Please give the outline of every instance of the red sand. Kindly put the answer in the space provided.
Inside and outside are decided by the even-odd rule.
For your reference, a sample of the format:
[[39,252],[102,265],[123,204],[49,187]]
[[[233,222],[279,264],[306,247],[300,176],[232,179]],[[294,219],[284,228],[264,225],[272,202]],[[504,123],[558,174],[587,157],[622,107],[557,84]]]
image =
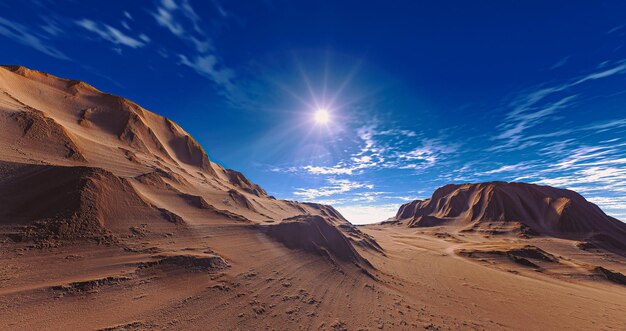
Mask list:
[[274,199],[242,174],[213,163],[200,145],[178,125],[125,99],[98,91],[86,83],[63,79],[22,67],[0,67],[0,296],[0,329],[13,329],[327,329],[336,330],[489,329],[626,329],[624,225],[571,191],[519,183],[491,183],[446,186],[437,190],[431,199],[402,206],[395,221],[355,228],[330,206]]

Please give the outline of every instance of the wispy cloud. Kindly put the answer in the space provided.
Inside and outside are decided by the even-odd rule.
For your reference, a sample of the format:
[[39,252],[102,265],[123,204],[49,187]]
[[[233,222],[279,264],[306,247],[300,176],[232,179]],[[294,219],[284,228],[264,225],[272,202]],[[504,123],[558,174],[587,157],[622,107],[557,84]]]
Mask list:
[[[570,150],[567,156],[556,162],[546,165],[544,169],[538,172],[538,176],[544,177],[536,182],[543,184],[576,189],[580,191],[600,190],[608,192],[613,191],[622,191],[626,192],[626,158],[624,157],[626,150],[626,143],[621,143],[617,143],[594,146],[584,146]],[[589,184],[593,184],[594,189],[588,189]]]
[[193,69],[200,74],[209,78],[216,83],[229,91],[234,89],[233,81],[234,74],[233,70],[225,67],[220,63],[215,55],[211,54],[196,56],[192,59],[188,59],[185,55],[179,55],[180,63]]
[[[309,165],[301,168],[307,172],[311,174],[318,175],[351,175],[358,169],[355,167],[345,167],[338,165],[330,167],[318,166],[314,166]],[[288,171],[292,171],[295,169],[291,166]]]
[[202,54],[214,52],[213,44],[211,40],[208,36],[209,34],[205,29],[201,27],[201,20],[199,16],[187,0],[181,0],[177,2],[173,0],[162,0],[160,4],[152,14],[157,23],[168,30],[181,40],[193,46],[196,52]]
[[55,15],[46,15],[48,16],[43,16],[39,17],[46,23],[42,25],[39,27],[44,31],[50,36],[57,37],[61,35],[64,31],[61,23]]
[[488,170],[478,171],[466,171],[467,169],[455,172],[466,176],[463,181],[480,182],[486,180],[498,180],[521,181],[573,190],[581,194],[591,201],[599,205],[604,211],[613,216],[626,220],[626,156],[626,143],[618,139],[611,139],[592,146],[588,145],[576,146],[577,141],[553,142],[541,150],[543,157],[509,165],[502,165]]
[[524,137],[524,131],[533,127],[547,120],[549,116],[570,105],[571,101],[577,96],[573,95],[567,96],[554,101],[543,103],[539,102],[549,95],[555,93],[555,89],[550,88],[537,91],[521,98],[513,103],[514,110],[507,114],[505,122],[497,127],[502,131],[493,139],[498,140],[506,140],[506,143],[491,147],[490,150],[497,150],[514,149],[529,145],[520,144]]
[[626,198],[618,196],[619,197],[589,197],[588,200],[593,203],[599,206],[610,215],[619,219],[626,222]]
[[485,176],[488,175],[499,174],[509,172],[518,173],[518,172],[527,170],[532,168],[532,164],[531,166],[528,162],[522,162],[517,164],[511,165],[504,165],[498,168],[490,170],[477,173],[477,175]]
[[328,197],[349,192],[358,189],[372,189],[375,187],[371,184],[357,182],[346,179],[329,178],[327,181],[327,185],[314,188],[301,188],[296,190],[293,195],[309,200],[314,200],[321,197]]
[[570,84],[563,85],[563,89],[564,89],[584,83],[588,81],[591,81],[608,77],[618,74],[622,74],[626,72],[626,61],[622,61],[621,64],[615,66],[611,68],[592,73],[577,80]]
[[335,208],[349,221],[356,224],[369,224],[383,221],[395,215],[398,209],[398,205],[394,204],[370,205],[372,204],[352,204],[348,205],[342,205]]
[[[502,142],[489,147],[489,151],[512,151],[524,149],[539,144],[535,139],[543,135],[529,135],[527,131],[546,121],[554,119],[560,111],[573,105],[579,95],[570,92],[571,88],[593,81],[610,77],[616,75],[626,73],[626,61],[621,61],[609,68],[603,68],[584,76],[573,79],[565,83],[548,87],[542,87],[516,97],[509,105],[511,109],[506,115],[503,122],[497,126],[499,133],[491,139]],[[571,133],[570,129],[549,133],[553,136]]]
[[328,166],[318,165],[308,165],[295,168],[291,167],[282,169],[286,172],[295,172],[299,170],[314,175],[358,175],[370,170],[391,169],[405,169],[422,170],[432,167],[448,155],[453,153],[458,149],[458,144],[447,143],[439,139],[432,139],[420,138],[418,133],[410,130],[394,129],[380,129],[375,125],[360,126],[356,131],[357,142],[359,146],[356,151],[348,155],[342,160],[333,165]]
[[166,28],[175,35],[185,38],[188,38],[192,37],[187,34],[192,32],[185,28],[183,23],[177,17],[183,17],[190,23],[194,31],[204,35],[204,31],[199,27],[200,18],[193,8],[187,0],[182,0],[177,3],[175,0],[162,0],[160,6],[157,7],[156,11],[152,13],[153,16],[160,25]]
[[383,167],[387,168],[410,169],[426,169],[432,167],[448,155],[454,153],[458,148],[458,144],[447,143],[439,139],[424,139],[420,141],[420,146],[406,152],[400,151],[395,152],[391,155],[391,159],[384,163]]
[[13,21],[8,20],[0,16],[0,34],[16,42],[30,47],[43,53],[58,59],[69,60],[69,57],[55,47],[48,44],[49,41],[42,35],[30,29],[23,25]]
[[607,31],[607,34],[610,34],[615,33],[621,30],[623,30],[624,26],[623,24],[621,25],[619,25],[614,27]]
[[[523,181],[575,190],[597,204],[609,214],[616,217],[626,217],[626,143],[622,138],[626,133],[626,117],[617,112],[599,111],[581,122],[572,117],[580,114],[593,98],[602,97],[591,93],[603,80],[626,73],[626,61],[601,64],[585,75],[574,77],[559,84],[543,85],[520,94],[507,104],[504,115],[491,138],[480,141],[474,136],[462,141],[454,133],[404,130],[386,123],[374,121],[370,124],[357,126],[350,134],[351,147],[333,155],[334,162],[312,162],[274,170],[304,177],[308,175],[315,180],[326,178],[347,178],[351,181],[365,180],[376,185],[376,189],[360,188],[345,191],[324,184],[319,192],[314,189],[300,190],[300,196],[307,196],[319,202],[331,203],[339,207],[353,206],[355,212],[360,208],[394,203],[394,210],[407,199],[428,195],[438,187],[451,182],[480,182],[488,180]],[[405,178],[410,174],[421,175],[413,188],[426,189],[426,193],[406,194],[398,191],[397,186],[407,187],[394,177]]]
[[570,56],[565,56],[567,57],[564,57],[558,61],[553,65],[549,68],[552,70],[559,68],[565,65],[566,65],[570,58]]
[[168,29],[172,33],[178,36],[184,36],[185,31],[181,24],[176,21],[173,16],[174,9],[176,11],[177,5],[172,1],[162,0],[162,6],[157,7],[157,10],[152,15],[160,25]]
[[[188,0],[162,0],[157,7],[151,14],[158,24],[169,31],[180,40],[192,48],[186,51],[179,49],[176,56],[179,64],[186,66],[192,69],[197,73],[209,79],[222,89],[222,91],[231,102],[235,102],[240,94],[235,88],[234,80],[235,76],[235,71],[225,65],[218,55],[215,49],[209,33],[203,26],[201,19]],[[217,6],[222,19],[226,19],[228,15],[219,4],[213,3]]]
[[538,184],[570,189],[582,194],[591,201],[596,203],[607,212],[617,217],[626,217],[626,192],[626,143],[618,139],[611,139],[592,146],[567,146],[571,143],[558,145],[553,152],[545,154],[549,157],[542,160],[528,161],[512,166],[505,166],[489,171],[484,172],[481,174],[494,174],[504,172],[519,176],[514,180],[524,180]]
[[77,25],[97,35],[101,38],[116,45],[121,45],[134,48],[144,47],[150,40],[150,38],[144,34],[140,34],[139,36],[135,37],[130,36],[119,30],[106,24],[86,19],[83,19],[75,21]]

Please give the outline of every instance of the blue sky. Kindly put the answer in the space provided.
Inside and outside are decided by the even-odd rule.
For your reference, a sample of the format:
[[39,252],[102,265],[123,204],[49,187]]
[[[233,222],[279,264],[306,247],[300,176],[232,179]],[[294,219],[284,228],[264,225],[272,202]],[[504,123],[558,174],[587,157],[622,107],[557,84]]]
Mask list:
[[[19,64],[65,77],[84,80],[102,90],[123,96],[178,122],[204,146],[212,160],[243,172],[278,198],[331,203],[354,222],[379,221],[395,214],[399,205],[412,199],[429,197],[433,190],[444,184],[498,180],[531,182],[576,190],[614,216],[626,221],[626,3],[619,1],[402,1],[392,3],[379,1],[195,1],[191,0],[83,2],[82,1],[0,1],[0,63]],[[328,108],[332,120],[326,125],[312,120],[316,108]]]

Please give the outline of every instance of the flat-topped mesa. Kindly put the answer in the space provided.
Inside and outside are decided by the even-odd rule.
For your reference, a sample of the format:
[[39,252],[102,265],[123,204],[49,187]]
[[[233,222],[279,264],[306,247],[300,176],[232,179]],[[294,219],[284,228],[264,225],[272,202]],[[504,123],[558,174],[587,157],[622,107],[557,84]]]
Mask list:
[[443,225],[456,225],[468,230],[486,230],[529,229],[537,233],[560,237],[567,236],[585,236],[603,234],[626,237],[626,224],[605,214],[601,209],[574,191],[546,186],[515,182],[490,182],[476,184],[446,185],[436,190],[430,199],[413,201],[401,206],[396,216],[396,220],[407,224],[412,227],[423,227]]

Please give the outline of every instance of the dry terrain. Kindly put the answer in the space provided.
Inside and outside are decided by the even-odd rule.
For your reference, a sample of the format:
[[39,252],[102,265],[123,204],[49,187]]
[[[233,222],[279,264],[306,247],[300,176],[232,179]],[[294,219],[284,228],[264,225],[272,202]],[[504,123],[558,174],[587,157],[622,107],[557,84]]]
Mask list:
[[84,82],[69,80],[21,67],[4,66],[0,68],[0,298],[0,330],[79,329],[126,330],[148,329],[273,330],[407,330],[510,329],[521,330],[588,329],[625,330],[626,322],[626,224],[608,216],[575,192],[521,183],[490,183],[443,186],[430,199],[402,205],[395,218],[376,225],[353,226],[330,206],[275,199],[240,173],[212,162],[199,144],[175,123],[128,100],[101,92]]

